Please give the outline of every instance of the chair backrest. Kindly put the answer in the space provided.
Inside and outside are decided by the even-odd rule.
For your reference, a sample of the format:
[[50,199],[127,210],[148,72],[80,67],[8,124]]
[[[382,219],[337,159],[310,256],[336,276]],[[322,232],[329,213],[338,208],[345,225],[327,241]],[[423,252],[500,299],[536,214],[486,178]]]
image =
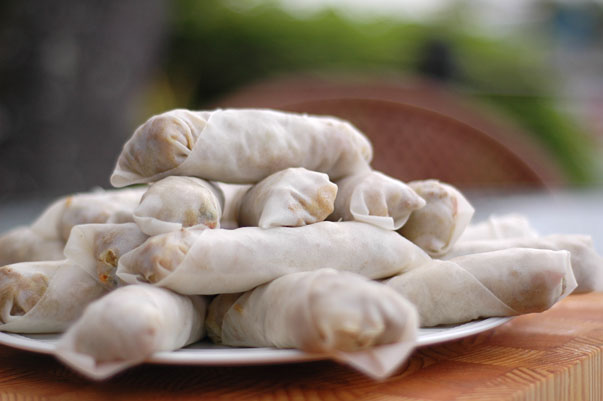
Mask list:
[[563,175],[554,162],[527,138],[523,138],[482,117],[468,108],[459,106],[444,92],[437,91],[428,95],[414,96],[414,106],[413,97],[404,91],[384,85],[381,89],[373,85],[302,84],[298,81],[285,80],[252,86],[223,99],[217,105],[221,107],[268,107],[282,110],[321,115],[332,115],[348,120],[368,136],[374,147],[373,168],[404,181],[417,179],[436,178],[463,188],[506,187],[521,187],[544,188],[559,186],[565,182]]

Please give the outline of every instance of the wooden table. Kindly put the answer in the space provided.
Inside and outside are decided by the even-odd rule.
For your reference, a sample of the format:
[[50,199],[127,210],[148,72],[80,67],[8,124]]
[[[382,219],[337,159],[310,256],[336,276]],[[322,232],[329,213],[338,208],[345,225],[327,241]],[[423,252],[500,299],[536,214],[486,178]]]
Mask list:
[[78,376],[50,357],[0,346],[0,400],[154,400],[191,399],[282,400],[395,400],[416,401],[449,400],[603,400],[603,293],[570,296],[547,312],[518,317],[496,329],[460,340],[416,350],[404,369],[386,381],[376,382],[346,367],[330,362],[315,362],[285,365],[242,367],[184,367],[145,365],[130,370],[107,382],[93,383]]

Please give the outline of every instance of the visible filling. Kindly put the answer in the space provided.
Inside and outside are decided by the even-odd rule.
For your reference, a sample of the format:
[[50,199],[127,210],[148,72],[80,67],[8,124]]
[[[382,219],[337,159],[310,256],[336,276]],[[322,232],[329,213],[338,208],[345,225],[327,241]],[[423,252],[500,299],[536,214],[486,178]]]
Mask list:
[[6,323],[5,318],[7,314],[10,316],[23,316],[37,304],[44,294],[48,286],[48,280],[45,275],[38,273],[26,276],[19,273],[9,266],[0,268],[0,307],[2,323]]
[[157,236],[149,238],[146,242],[134,251],[133,259],[139,272],[148,282],[155,283],[160,281],[167,276],[178,267],[185,257],[193,243],[194,236],[184,229],[179,231]]
[[149,177],[173,169],[183,162],[190,153],[197,139],[198,135],[182,120],[173,116],[165,115],[152,118],[139,128],[139,135],[135,135],[128,151],[124,153],[126,164],[130,169],[144,177]]
[[106,287],[113,288],[117,287],[118,283],[116,275],[115,276],[118,260],[119,258],[118,251],[114,249],[107,249],[98,256],[97,261],[97,276],[102,284]]
[[239,313],[243,312],[242,306],[235,302],[241,297],[241,293],[235,293],[231,294],[222,294],[215,298],[211,303],[208,309],[208,314],[205,322],[208,336],[216,343],[222,343],[222,324],[227,313],[232,309]]
[[315,196],[309,198],[299,197],[298,201],[305,211],[316,219],[316,221],[322,221],[334,211],[334,202],[337,192],[337,187],[333,185],[325,185],[317,189]]

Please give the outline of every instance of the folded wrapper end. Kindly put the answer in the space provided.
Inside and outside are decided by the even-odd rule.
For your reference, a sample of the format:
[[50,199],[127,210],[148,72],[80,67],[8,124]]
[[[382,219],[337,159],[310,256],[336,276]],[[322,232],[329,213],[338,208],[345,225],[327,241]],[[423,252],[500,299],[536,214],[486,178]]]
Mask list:
[[396,228],[393,217],[388,216],[379,216],[369,215],[368,212],[366,214],[355,212],[357,211],[352,211],[351,213],[355,221],[361,222],[373,225],[389,231],[394,231]]
[[144,362],[144,360],[137,360],[117,361],[97,363],[93,357],[89,355],[57,347],[53,354],[57,359],[78,373],[91,380],[100,381],[106,380],[131,367],[135,366]]
[[[170,287],[164,285],[165,281],[174,273],[173,271],[168,273],[165,277],[155,282],[147,281],[141,273],[135,273],[130,271],[129,266],[131,266],[127,257],[132,251],[130,251],[120,258],[118,262],[118,266],[115,275],[125,283],[129,285],[134,284],[145,284],[152,285],[158,287],[164,287],[170,289]],[[196,294],[186,294],[189,295],[198,295]],[[181,294],[185,294],[182,291]],[[124,261],[122,264],[122,260]]]
[[[141,230],[143,232],[147,235],[152,236],[160,235],[166,233],[183,229],[183,227],[181,223],[160,220],[154,217],[144,216],[139,216],[134,213],[133,218],[135,222]],[[202,225],[206,228],[208,226]]]
[[90,248],[94,242],[94,237],[93,239],[90,230],[82,229],[81,225],[75,225],[72,229],[64,249],[64,256],[71,262],[92,276],[97,281],[98,277],[94,269],[96,261]]
[[118,188],[122,188],[130,185],[137,184],[147,183],[148,179],[137,174],[130,172],[125,171],[120,167],[119,162],[110,178],[110,182],[113,187]]
[[139,284],[143,283],[148,284],[150,283],[144,279],[141,274],[131,272],[129,268],[130,264],[129,255],[136,250],[132,250],[123,255],[118,261],[116,270],[115,275],[125,283],[128,284]]
[[[558,251],[565,253],[564,259],[565,259],[564,263],[565,269],[565,275],[563,279],[565,281],[563,290],[557,302],[561,301],[563,299],[567,296],[571,294],[578,286],[578,285],[571,263],[571,253],[568,251],[562,250],[564,251]],[[603,284],[603,257],[602,260],[601,271],[602,273],[599,282]],[[598,291],[603,290],[603,285],[600,284]]]
[[587,286],[585,283],[579,283],[578,291],[583,288],[585,289],[576,293],[595,292],[603,292],[603,257],[598,254],[594,248],[594,244],[592,242],[592,237],[588,237],[588,241],[590,242],[590,246],[593,259],[593,270],[592,275],[590,278],[590,282]]
[[599,266],[600,268],[596,276],[593,280],[593,284],[592,287],[594,292],[603,292],[603,258],[600,258]]
[[375,380],[384,380],[393,375],[396,371],[408,358],[415,348],[416,340],[404,341],[397,343],[376,346],[369,350],[352,352],[345,352],[337,351],[331,356],[337,361],[346,364],[363,373]]
[[145,284],[149,284],[149,283],[140,277],[140,275],[123,271],[119,269],[119,266],[118,269],[116,273],[117,278],[118,277],[127,284],[139,284],[143,283]]
[[419,324],[419,316],[414,306],[407,301],[409,306],[408,317],[407,321],[400,338],[397,342],[375,346],[369,349],[351,352],[337,351],[332,352],[333,359],[348,365],[370,377],[375,380],[385,380],[396,372],[409,357],[416,347]]

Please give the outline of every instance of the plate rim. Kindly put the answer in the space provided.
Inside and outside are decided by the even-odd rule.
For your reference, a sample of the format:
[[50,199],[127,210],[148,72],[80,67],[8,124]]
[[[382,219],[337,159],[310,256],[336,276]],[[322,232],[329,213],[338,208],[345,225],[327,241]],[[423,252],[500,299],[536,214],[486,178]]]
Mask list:
[[[212,366],[227,365],[232,366],[306,362],[327,359],[325,354],[313,354],[294,349],[280,349],[264,347],[258,348],[238,348],[211,346],[208,342],[208,348],[199,347],[199,345],[207,344],[205,340],[174,351],[165,351],[156,353],[144,362],[155,364]],[[514,317],[491,317],[461,324],[441,327],[419,329],[416,347],[425,347],[459,339],[484,332],[499,326],[511,320]],[[22,350],[43,354],[54,354],[54,345],[61,334],[27,334],[0,332],[0,344]]]

